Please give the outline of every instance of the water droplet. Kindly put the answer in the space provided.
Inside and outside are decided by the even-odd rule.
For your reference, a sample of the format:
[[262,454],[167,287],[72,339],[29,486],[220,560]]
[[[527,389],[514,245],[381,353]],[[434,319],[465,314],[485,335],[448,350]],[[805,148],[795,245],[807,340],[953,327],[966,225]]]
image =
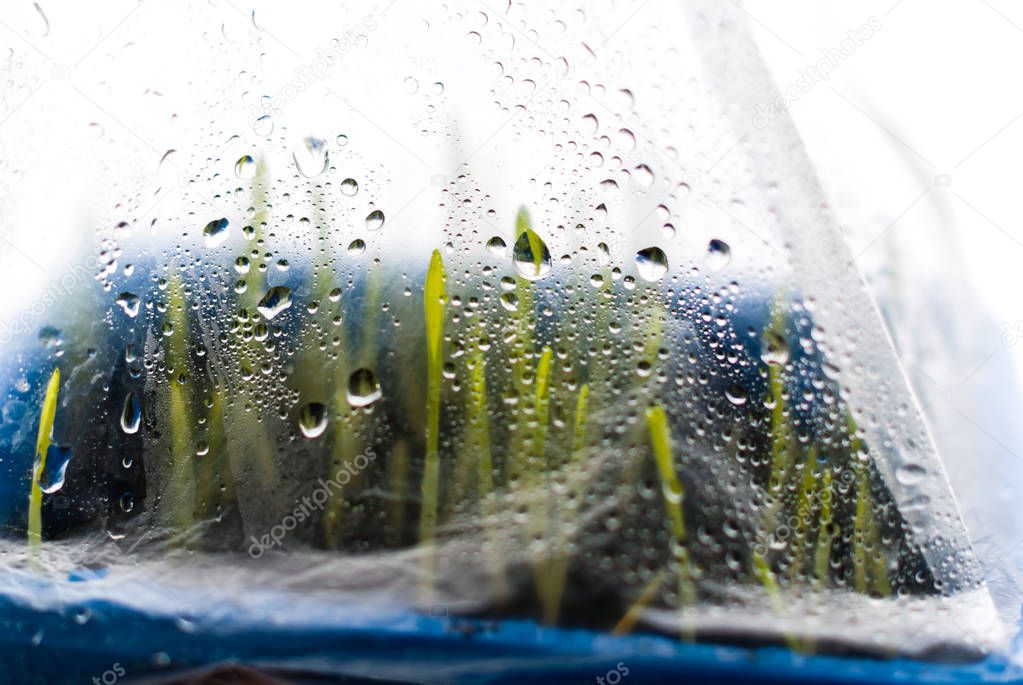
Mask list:
[[52,494],[60,490],[64,485],[67,467],[72,457],[71,448],[55,445],[51,445],[47,452],[45,466],[40,472],[38,459],[35,465],[35,473],[42,493]]
[[350,405],[354,407],[364,407],[370,405],[383,395],[378,381],[373,372],[366,368],[360,368],[352,373],[349,379],[346,397]]
[[325,140],[313,137],[306,137],[296,148],[293,155],[296,165],[301,174],[307,178],[317,177],[325,171],[329,162],[329,155]]
[[665,253],[659,247],[653,246],[641,250],[636,253],[635,258],[636,267],[640,277],[649,282],[655,282],[661,279],[668,271],[668,263]]
[[646,187],[651,186],[654,180],[654,175],[651,169],[645,164],[640,164],[634,169],[633,178],[639,185]]
[[493,236],[487,243],[487,248],[490,253],[496,256],[502,257],[506,254],[507,248],[505,240],[499,236]]
[[292,304],[291,292],[290,288],[283,286],[274,286],[267,291],[257,305],[257,309],[267,320],[271,320],[283,311],[289,308]]
[[244,155],[238,159],[235,165],[235,172],[237,177],[244,180],[248,180],[255,177],[257,170],[257,165],[253,157],[249,155]]
[[311,439],[319,437],[324,431],[327,425],[327,410],[324,404],[316,402],[312,402],[307,404],[301,408],[298,421],[301,432],[306,437]]
[[274,123],[272,118],[269,114],[258,117],[252,124],[253,132],[258,136],[270,136],[274,129]]
[[347,251],[350,256],[360,256],[366,251],[366,244],[364,240],[360,239],[355,239],[348,245]]
[[142,417],[142,405],[135,393],[130,391],[126,396],[124,402],[120,423],[122,431],[126,434],[135,434],[139,429]]
[[379,210],[374,210],[368,214],[365,220],[365,226],[368,231],[375,231],[381,229],[383,226],[385,221],[385,217],[383,212]]
[[220,218],[210,222],[203,228],[203,239],[204,243],[207,248],[216,248],[223,244],[227,239],[229,234],[228,231],[229,223],[226,218]]
[[137,296],[130,292],[123,292],[116,298],[115,303],[120,306],[126,315],[131,318],[135,318],[139,312],[140,306],[140,301]]
[[706,265],[713,271],[718,271],[724,268],[730,262],[731,254],[729,245],[723,241],[716,239],[712,239],[708,246],[708,251],[706,257]]
[[897,481],[904,485],[914,485],[920,482],[926,477],[927,473],[926,469],[921,465],[914,463],[909,463],[898,467],[895,474]]
[[60,347],[63,343],[63,337],[61,331],[51,326],[44,326],[39,331],[38,338],[44,347],[52,349]]
[[733,384],[726,388],[725,393],[727,398],[730,403],[736,406],[742,406],[746,404],[747,400],[747,392],[745,388],[737,384]]
[[790,357],[788,344],[785,338],[779,334],[773,331],[767,331],[764,336],[763,349],[761,357],[765,363],[783,366],[788,363]]
[[356,180],[352,178],[345,178],[340,185],[340,190],[343,195],[350,197],[355,196],[358,191],[358,184]]
[[516,270],[520,276],[529,280],[538,280],[550,274],[552,269],[551,256],[547,246],[539,236],[531,230],[526,230],[521,233],[513,248],[513,259]]

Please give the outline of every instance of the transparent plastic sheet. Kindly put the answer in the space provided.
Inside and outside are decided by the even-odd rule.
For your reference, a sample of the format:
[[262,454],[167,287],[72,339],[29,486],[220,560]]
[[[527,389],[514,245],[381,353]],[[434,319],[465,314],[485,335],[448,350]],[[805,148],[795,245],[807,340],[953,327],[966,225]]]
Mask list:
[[[93,102],[87,118],[117,112],[94,141],[44,109],[20,127],[59,132],[63,155],[111,183],[85,200],[81,233],[97,232],[93,246],[59,256],[90,272],[36,313],[13,312],[1,371],[7,393],[2,432],[9,595],[17,598],[23,572],[59,578],[92,568],[86,593],[114,603],[124,581],[153,582],[144,609],[181,616],[183,632],[202,624],[203,607],[179,597],[211,596],[242,607],[255,590],[380,606],[492,619],[520,618],[603,632],[651,631],[692,640],[787,644],[799,650],[971,658],[1001,644],[1002,634],[941,466],[883,329],[788,120],[751,128],[751,112],[775,94],[738,9],[729,3],[688,2],[645,11],[630,4],[435,8],[379,6],[315,18],[195,6],[138,11],[132,60],[105,59],[101,92],[51,94]],[[44,388],[55,365],[63,373],[42,513],[44,542],[34,559],[23,544],[32,455]],[[48,184],[37,137],[4,137],[23,181],[6,208],[17,241],[31,230],[25,205]],[[176,39],[191,47],[164,87],[173,105],[139,103],[135,74],[163,60]],[[322,46],[299,89],[291,35]],[[426,298],[435,248],[446,272],[445,298]],[[19,50],[26,89],[51,64]],[[62,608],[59,592],[22,598],[43,610]],[[431,325],[444,325],[439,361],[428,352]]]

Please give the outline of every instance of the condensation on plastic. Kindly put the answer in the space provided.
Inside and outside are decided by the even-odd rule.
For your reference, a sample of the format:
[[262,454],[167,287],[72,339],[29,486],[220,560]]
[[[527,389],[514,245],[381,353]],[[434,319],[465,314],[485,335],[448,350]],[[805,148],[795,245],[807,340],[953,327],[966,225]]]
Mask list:
[[[707,511],[692,532],[702,602],[679,611],[679,590],[645,603],[639,625],[671,634],[693,631],[740,640],[803,637],[876,652],[984,651],[1002,643],[1001,632],[944,472],[875,307],[867,294],[789,120],[752,127],[753,109],[777,95],[738,10],[732,3],[451,4],[439,9],[398,2],[330,9],[140,6],[125,23],[123,40],[111,39],[64,80],[54,60],[23,45],[11,45],[13,88],[4,97],[3,219],[28,255],[5,251],[6,328],[0,373],[6,393],[2,456],[7,525],[18,532],[44,371],[61,364],[65,380],[55,436],[72,454],[66,486],[46,506],[56,534],[43,545],[47,563],[56,573],[84,563],[110,569],[95,591],[105,597],[121,575],[142,572],[168,591],[166,611],[175,612],[173,587],[200,587],[240,602],[249,588],[334,590],[339,597],[500,616],[504,610],[488,581],[494,535],[509,570],[512,614],[537,611],[525,593],[538,566],[565,554],[574,561],[567,590],[576,624],[607,630],[650,588],[670,542],[641,413],[652,402],[667,407],[687,496]],[[525,206],[552,256],[552,276],[513,289],[524,312],[527,291],[540,323],[524,325],[555,350],[551,437],[568,445],[580,377],[589,374],[597,438],[579,463],[563,464],[556,492],[587,485],[576,518],[537,536],[531,515],[551,505],[545,489],[509,486],[492,510],[452,503],[436,556],[415,543],[419,482],[397,497],[385,487],[402,453],[412,474],[422,473],[423,306],[421,292],[431,250],[440,248],[447,266],[450,322],[445,398],[461,397],[470,382],[464,364],[479,341],[475,320],[490,326],[497,386],[519,361],[535,369],[539,355],[516,352],[516,301],[499,297],[512,264],[519,208]],[[751,355],[776,303],[795,308],[792,348],[824,361],[795,386],[810,417],[847,411],[875,469],[870,491],[885,503],[890,569],[920,572],[888,598],[842,591],[805,593],[799,581],[782,582],[782,601],[748,569],[761,494],[737,445],[754,429],[735,386],[759,387]],[[302,437],[295,418],[311,400],[331,406],[331,438],[348,461],[358,446],[387,465],[346,513],[355,529],[325,540],[322,527],[297,531],[256,560],[244,550],[276,528],[337,462],[327,440]],[[179,458],[210,430],[206,423],[179,427],[180,388],[204,385],[206,401],[194,416],[224,412],[224,444],[240,454],[221,484],[232,504],[181,527]],[[359,366],[373,367],[383,392],[370,411],[346,408],[345,382]],[[247,318],[270,285],[290,286],[296,302],[276,321]],[[497,432],[527,420],[515,413],[530,397],[486,391]],[[662,248],[669,271],[649,284],[635,265],[638,250]],[[119,425],[125,396],[132,392],[145,407],[142,431],[126,435]],[[466,453],[467,422],[448,409],[445,451]],[[421,574],[433,558],[437,593],[423,606]],[[140,298],[140,314],[129,321],[115,299],[129,290]],[[227,241],[203,240],[203,226],[227,218]],[[826,436],[845,457],[857,452],[834,424]],[[27,563],[13,534],[6,562],[13,572]],[[49,26],[66,31],[72,15],[49,7]],[[407,498],[393,529],[374,524]],[[40,262],[48,278],[32,297],[33,264]],[[729,245],[730,261],[707,253],[712,240]],[[244,334],[279,347],[253,353]],[[502,255],[485,246],[496,235],[508,246]],[[240,229],[254,223],[258,242],[247,242]]]

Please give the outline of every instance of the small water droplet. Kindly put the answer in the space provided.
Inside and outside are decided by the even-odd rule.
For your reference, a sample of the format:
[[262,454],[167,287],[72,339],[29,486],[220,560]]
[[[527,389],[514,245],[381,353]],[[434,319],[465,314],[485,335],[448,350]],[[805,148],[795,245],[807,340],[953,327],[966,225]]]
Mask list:
[[311,439],[319,437],[324,431],[327,425],[327,410],[324,404],[316,402],[311,402],[301,408],[298,421],[301,432],[306,437]]
[[61,331],[51,326],[43,326],[38,333],[38,338],[44,347],[51,349],[58,348],[63,344],[63,337]]
[[352,373],[349,379],[346,397],[350,405],[354,407],[362,407],[370,405],[383,395],[378,381],[375,375],[370,369],[360,368]]
[[115,302],[124,312],[129,318],[135,318],[139,312],[140,306],[140,301],[137,296],[130,292],[123,292],[116,298]]
[[635,256],[635,263],[640,277],[649,282],[655,282],[661,279],[668,271],[668,262],[665,253],[659,247],[653,246],[638,251]]
[[651,186],[654,180],[654,175],[650,167],[645,164],[639,164],[635,169],[632,178],[640,185],[646,187]]
[[513,312],[517,311],[518,307],[518,299],[514,292],[504,292],[500,297],[500,302],[502,306],[506,311]]
[[325,140],[313,137],[306,137],[296,148],[293,154],[296,165],[301,174],[307,178],[317,177],[325,171],[329,162],[328,148]]
[[204,228],[202,233],[204,244],[207,248],[216,248],[223,244],[227,239],[229,235],[228,229],[230,224],[226,218],[221,218],[209,222]]
[[713,271],[719,271],[729,264],[731,256],[730,246],[722,240],[712,239],[709,243],[706,258],[706,265]]
[[255,177],[257,170],[257,165],[253,157],[249,155],[244,155],[238,159],[235,165],[235,172],[237,177],[244,180],[248,180]]
[[725,393],[727,398],[730,403],[736,406],[742,406],[746,404],[748,397],[746,389],[738,384],[734,384],[725,389]]
[[135,434],[139,429],[142,417],[142,405],[135,393],[130,390],[125,397],[120,423],[122,431],[126,434]]
[[290,288],[283,286],[274,286],[267,291],[257,305],[257,310],[268,320],[272,319],[292,305],[291,291]]
[[898,467],[895,474],[897,481],[904,485],[914,485],[920,482],[926,477],[927,473],[926,469],[921,465],[914,463],[909,463]]
[[487,243],[487,248],[490,253],[496,256],[502,257],[506,255],[507,247],[505,240],[499,236],[493,236]]
[[385,218],[384,213],[380,210],[374,210],[368,214],[365,220],[365,226],[368,231],[375,231],[380,229],[384,226]]
[[274,129],[274,123],[272,117],[268,114],[259,117],[253,122],[252,126],[254,133],[258,136],[262,136],[266,137],[271,135]]

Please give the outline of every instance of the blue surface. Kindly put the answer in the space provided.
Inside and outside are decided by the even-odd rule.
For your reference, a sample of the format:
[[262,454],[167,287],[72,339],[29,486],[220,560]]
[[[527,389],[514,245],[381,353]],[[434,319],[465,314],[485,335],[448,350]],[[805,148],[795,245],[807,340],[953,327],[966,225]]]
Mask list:
[[287,599],[275,594],[257,598],[245,609],[221,600],[203,600],[201,613],[184,623],[178,615],[137,610],[147,598],[127,583],[123,588],[127,601],[88,598],[90,584],[107,582],[101,576],[74,574],[65,581],[55,582],[25,575],[10,584],[19,591],[0,594],[0,683],[89,683],[118,667],[125,673],[117,682],[166,677],[182,670],[213,663],[233,662],[352,677],[341,682],[456,683],[462,685],[521,683],[627,683],[963,683],[978,682],[1023,683],[1023,671],[1000,655],[975,664],[946,665],[905,660],[877,660],[803,656],[779,647],[753,649],[684,643],[655,634],[614,637],[589,631],[546,628],[527,621],[506,620],[499,623],[419,614],[403,610]]

